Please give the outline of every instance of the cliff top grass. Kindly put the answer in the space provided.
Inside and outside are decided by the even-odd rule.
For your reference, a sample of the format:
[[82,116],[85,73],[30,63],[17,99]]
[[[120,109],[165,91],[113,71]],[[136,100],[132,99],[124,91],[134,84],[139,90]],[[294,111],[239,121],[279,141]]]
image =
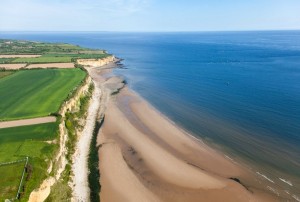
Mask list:
[[[63,43],[47,43],[31,41],[9,40],[0,39],[0,55],[5,56],[5,55],[9,56],[16,55],[16,57],[8,58],[0,58],[0,64],[28,63],[32,64],[47,63],[60,63],[75,62],[76,59],[100,59],[109,56],[104,50],[91,49],[82,47],[75,45]],[[38,57],[27,58],[17,57],[17,55],[42,55]]]
[[[0,68],[0,121],[5,121],[38,117],[56,114],[64,102],[73,96],[79,86],[83,83],[87,73],[80,68],[64,69],[30,69],[8,70]],[[58,125],[60,122],[59,117],[56,123],[51,123],[0,129],[0,163],[16,161],[24,158],[28,156],[31,172],[26,173],[24,187],[22,186],[20,199],[15,201],[27,201],[31,192],[38,187],[45,178],[53,173],[48,174],[47,170],[54,155],[57,151],[59,147],[58,143]],[[74,62],[78,59],[97,59],[109,56],[104,50],[94,50],[80,47],[75,45],[60,43],[46,43],[29,41],[3,40],[0,39],[0,64],[30,63],[47,63]],[[24,165],[23,163],[17,163],[15,164],[0,166],[0,202],[15,197]],[[25,57],[20,55],[36,55],[33,57]]]
[[16,72],[1,79],[0,80],[0,120],[4,121],[38,117],[47,116],[51,113],[56,113],[65,99],[67,99],[69,94],[76,89],[84,79],[87,73],[78,68],[73,69],[47,69],[21,70]]
[[[57,149],[58,145],[45,142],[48,140],[52,140],[58,137],[58,123],[47,123],[43,124],[0,129],[0,163],[17,161],[23,159],[28,156],[30,165],[33,169],[32,172],[27,172],[25,176],[24,190],[22,187],[21,201],[27,201],[28,197],[32,190],[36,189],[42,181],[47,175],[47,168],[48,164],[46,160],[51,159]],[[24,167],[25,161],[14,163],[7,165],[0,165],[0,201],[2,201],[16,197],[18,188]]]

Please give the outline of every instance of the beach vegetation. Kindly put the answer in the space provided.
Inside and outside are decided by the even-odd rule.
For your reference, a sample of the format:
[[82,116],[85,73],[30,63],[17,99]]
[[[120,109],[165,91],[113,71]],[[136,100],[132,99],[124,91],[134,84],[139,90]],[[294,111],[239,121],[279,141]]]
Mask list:
[[98,151],[100,146],[97,146],[97,141],[98,133],[104,121],[104,117],[103,117],[100,122],[96,121],[91,143],[90,148],[88,160],[88,167],[89,171],[88,180],[90,188],[90,198],[91,202],[99,202],[100,198],[99,194],[101,189],[100,180],[99,162],[99,158]]
[[67,132],[68,139],[65,146],[66,146],[67,152],[66,154],[67,164],[60,178],[54,185],[51,189],[51,193],[46,200],[46,202],[55,201],[70,201],[71,195],[71,188],[69,187],[69,183],[71,180],[72,171],[71,167],[72,161],[72,157],[75,151],[75,147],[78,136],[78,131],[82,131],[84,126],[83,127],[84,122],[83,121],[86,117],[89,104],[94,88],[93,83],[89,87],[88,92],[80,97],[77,108],[71,111],[66,112],[64,120],[65,125]]

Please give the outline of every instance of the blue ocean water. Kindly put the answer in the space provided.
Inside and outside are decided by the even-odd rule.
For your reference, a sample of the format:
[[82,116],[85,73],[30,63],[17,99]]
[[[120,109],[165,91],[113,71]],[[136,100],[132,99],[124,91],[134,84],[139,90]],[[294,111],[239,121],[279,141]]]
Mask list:
[[264,32],[211,32],[189,33],[113,33],[109,32],[57,33],[27,32],[23,33],[1,32],[0,38],[22,39],[52,42],[63,42],[76,44],[87,47],[105,49],[119,57],[124,59],[124,68],[115,70],[115,74],[125,76],[130,87],[136,91],[158,109],[179,125],[189,131],[194,135],[202,138],[212,146],[223,150],[232,158],[239,158],[255,170],[263,174],[286,190],[291,191],[300,197],[300,35],[300,31],[268,31]]

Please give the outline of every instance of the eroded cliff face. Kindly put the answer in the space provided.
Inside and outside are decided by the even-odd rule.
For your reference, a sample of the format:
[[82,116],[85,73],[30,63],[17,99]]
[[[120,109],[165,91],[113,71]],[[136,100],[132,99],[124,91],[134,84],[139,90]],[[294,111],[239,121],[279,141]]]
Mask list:
[[116,60],[115,56],[108,56],[108,57],[100,59],[79,59],[78,58],[77,63],[84,66],[96,67],[100,67],[108,64],[111,62],[114,62]]
[[[93,82],[90,76],[87,76],[84,82],[76,91],[74,95],[70,99],[63,103],[59,112],[62,117],[61,122],[59,125],[59,131],[60,135],[58,145],[59,143],[59,149],[55,157],[51,161],[50,166],[47,171],[50,176],[43,181],[39,188],[35,190],[31,193],[28,202],[41,202],[45,200],[49,195],[51,191],[51,187],[57,182],[58,182],[68,162],[68,160],[66,156],[68,152],[68,148],[66,146],[68,139],[68,130],[66,127],[65,121],[64,119],[68,111],[75,111],[79,108],[80,98],[88,93],[90,86]],[[50,175],[51,173],[54,175]]]
[[78,106],[79,100],[81,95],[85,95],[88,91],[90,84],[92,84],[92,80],[90,76],[87,76],[86,80],[85,80],[83,85],[77,90],[74,96],[63,104],[59,112],[62,116],[63,117],[64,117],[67,111],[72,111],[76,110],[77,107],[78,109],[79,104]]

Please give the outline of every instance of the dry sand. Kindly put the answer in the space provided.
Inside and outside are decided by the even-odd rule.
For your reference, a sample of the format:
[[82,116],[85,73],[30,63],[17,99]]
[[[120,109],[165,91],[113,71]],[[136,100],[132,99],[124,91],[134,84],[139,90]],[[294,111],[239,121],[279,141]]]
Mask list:
[[27,69],[40,68],[72,68],[76,67],[74,65],[74,63],[46,63],[44,64],[31,64],[26,67]]
[[42,117],[38,118],[26,119],[12,121],[8,121],[0,122],[0,128],[6,128],[22,126],[33,125],[45,123],[55,122],[56,121],[56,117],[50,116],[46,117]]
[[42,55],[0,55],[0,58],[34,58],[39,57]]
[[90,190],[88,184],[88,156],[90,149],[90,145],[95,125],[95,121],[99,121],[103,117],[110,94],[117,91],[120,88],[124,86],[121,83],[123,80],[116,78],[105,80],[101,75],[104,69],[109,69],[115,67],[115,63],[110,63],[100,67],[95,68],[91,68],[87,67],[86,68],[94,83],[95,89],[92,98],[90,102],[87,116],[85,124],[83,131],[79,135],[77,143],[75,147],[75,152],[73,158],[72,170],[73,172],[72,183],[72,187],[73,195],[71,201],[90,201]]
[[212,149],[200,141],[194,138],[173,124],[138,96],[126,89],[123,89],[116,99],[111,99],[106,110],[104,124],[98,136],[98,142],[101,146],[99,150],[100,174],[101,194],[100,192],[101,201],[105,202],[132,201],[130,202],[151,201],[181,202],[216,201],[276,201],[277,197],[258,190],[252,187],[246,187],[235,181],[228,178],[232,177],[242,179],[251,177],[248,171],[229,160],[222,154]]
[[14,70],[18,69],[23,68],[28,64],[25,63],[21,63],[23,64],[0,64],[0,68],[4,68],[8,70]]

